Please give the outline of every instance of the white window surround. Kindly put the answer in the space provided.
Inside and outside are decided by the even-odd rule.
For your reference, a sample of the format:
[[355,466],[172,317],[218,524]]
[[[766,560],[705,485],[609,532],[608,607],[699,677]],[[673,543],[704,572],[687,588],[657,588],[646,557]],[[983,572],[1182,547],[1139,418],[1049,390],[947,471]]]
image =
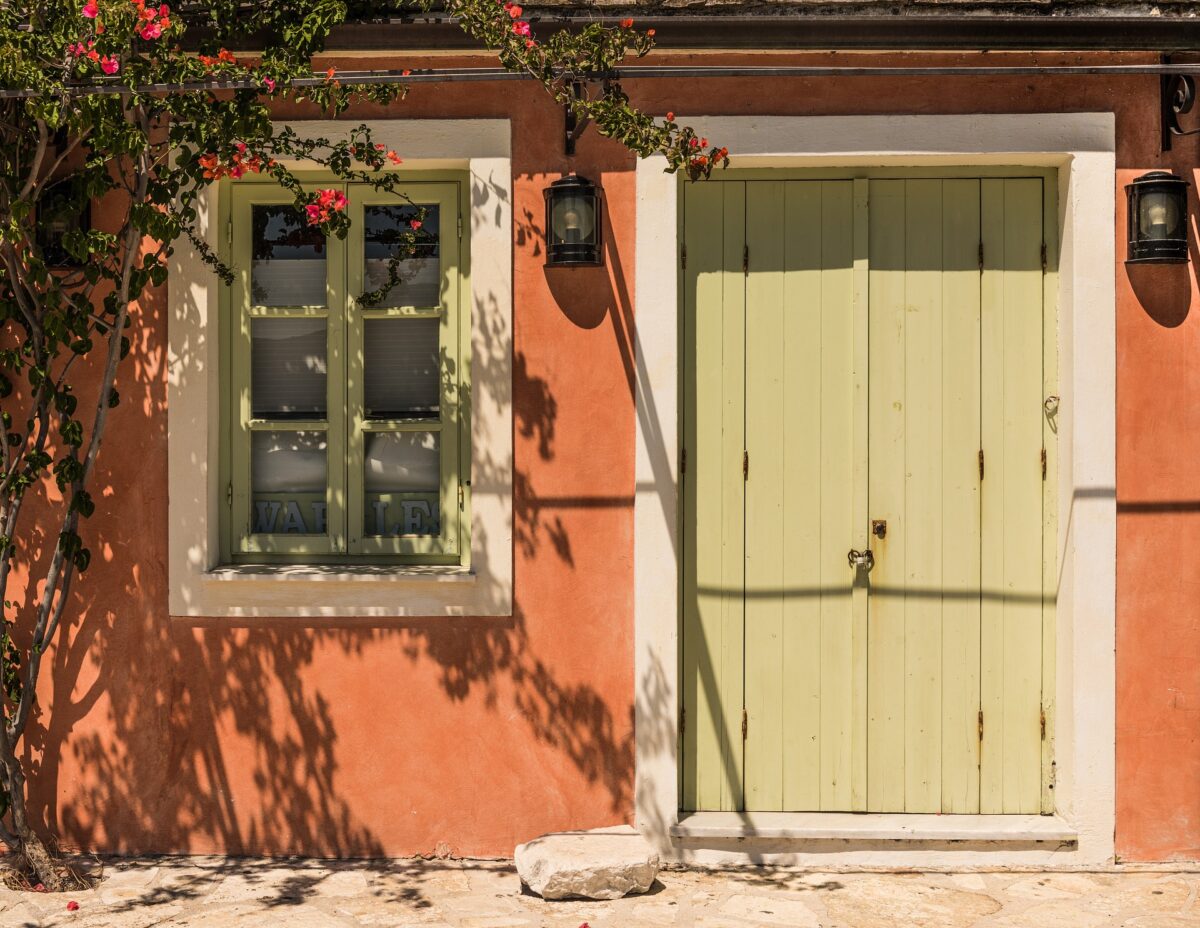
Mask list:
[[[168,427],[169,609],[172,616],[378,617],[459,615],[504,616],[512,615],[512,207],[511,128],[509,120],[393,120],[368,122],[377,140],[405,155],[404,170],[455,169],[469,172],[471,364],[472,384],[471,569],[426,567],[224,568],[219,565],[219,506],[225,503],[218,476],[220,410],[217,355],[220,282],[185,241],[178,244],[171,261],[168,288]],[[214,185],[199,202],[199,233],[215,251],[219,241],[217,189]],[[343,138],[358,122],[312,121],[290,122],[301,135]]]
[[1058,168],[1060,257],[1058,287],[1060,413],[1058,546],[1059,582],[1056,622],[1056,816],[1044,818],[1021,816],[947,816],[703,813],[679,822],[679,684],[677,435],[678,431],[678,178],[664,173],[664,158],[639,162],[636,187],[637,437],[635,520],[636,821],[639,828],[666,858],[699,864],[770,862],[808,866],[1102,866],[1113,861],[1115,810],[1115,119],[1112,113],[1053,113],[1021,115],[792,117],[680,117],[700,133],[734,149],[734,167],[771,167],[994,165]]

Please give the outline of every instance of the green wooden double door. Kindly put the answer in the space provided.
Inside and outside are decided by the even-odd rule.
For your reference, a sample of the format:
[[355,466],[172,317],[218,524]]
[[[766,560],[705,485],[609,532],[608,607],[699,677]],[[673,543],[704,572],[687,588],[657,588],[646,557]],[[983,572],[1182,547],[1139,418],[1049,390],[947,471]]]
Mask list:
[[687,810],[1033,813],[1052,810],[1052,766],[1044,674],[1052,647],[1053,501],[1046,470],[1053,472],[1053,313],[1045,305],[1044,177],[851,179],[723,181],[685,185],[683,239],[683,618],[682,807]]

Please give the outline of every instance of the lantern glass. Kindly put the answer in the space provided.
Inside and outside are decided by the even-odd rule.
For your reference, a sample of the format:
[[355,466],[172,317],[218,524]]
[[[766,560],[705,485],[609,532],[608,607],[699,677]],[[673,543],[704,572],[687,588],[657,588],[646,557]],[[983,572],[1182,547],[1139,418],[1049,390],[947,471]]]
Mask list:
[[602,220],[600,206],[601,190],[587,179],[576,175],[570,175],[552,183],[544,192],[546,203],[546,224],[547,266],[597,266],[602,264]]
[[552,212],[551,231],[556,243],[571,244],[594,244],[595,232],[595,212],[590,196],[571,195],[559,198],[553,203]]
[[1185,263],[1188,259],[1188,242],[1187,182],[1171,173],[1159,171],[1140,176],[1126,187],[1128,199],[1128,263]]

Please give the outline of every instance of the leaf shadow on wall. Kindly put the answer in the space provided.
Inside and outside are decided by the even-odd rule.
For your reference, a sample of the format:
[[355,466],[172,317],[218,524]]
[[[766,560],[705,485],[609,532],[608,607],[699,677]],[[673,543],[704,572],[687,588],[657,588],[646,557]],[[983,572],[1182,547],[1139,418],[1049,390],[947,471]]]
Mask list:
[[[486,744],[504,740],[506,725],[527,732],[608,802],[600,817],[626,822],[633,801],[633,721],[587,678],[565,679],[541,653],[554,621],[542,615],[533,623],[517,600],[512,618],[360,619],[192,619],[167,616],[165,293],[157,293],[141,307],[137,341],[118,382],[124,400],[112,419],[96,477],[97,514],[83,530],[94,555],[92,568],[76,585],[63,636],[53,651],[28,745],[35,818],[65,846],[127,853],[202,850],[232,853],[370,857],[437,849],[400,847],[376,825],[437,799],[405,794],[406,767],[428,769],[431,756],[482,781],[519,790],[532,771],[479,754],[448,752],[444,730],[436,743],[421,743],[424,719],[443,727],[455,704],[475,703],[495,721],[495,731],[478,733]],[[514,427],[544,461],[554,458],[557,405],[547,381],[530,373],[522,355],[511,356],[510,331],[477,332],[476,365],[512,364],[512,384],[478,391],[474,403],[513,403]],[[514,540],[530,565],[546,558],[573,566],[566,521],[533,488],[529,469],[489,458],[487,447],[476,449],[472,475],[479,486],[513,481]],[[406,675],[436,689],[421,712],[387,711],[389,696],[405,686]],[[53,543],[44,507],[29,549],[34,562],[44,564]],[[360,704],[368,692],[379,715],[348,720],[345,705],[350,680]],[[172,376],[199,378],[196,359],[172,359]],[[361,769],[385,761],[392,766],[363,789]],[[451,854],[470,835],[446,834]],[[476,369],[475,383],[504,382]],[[476,205],[500,192],[476,189]]]

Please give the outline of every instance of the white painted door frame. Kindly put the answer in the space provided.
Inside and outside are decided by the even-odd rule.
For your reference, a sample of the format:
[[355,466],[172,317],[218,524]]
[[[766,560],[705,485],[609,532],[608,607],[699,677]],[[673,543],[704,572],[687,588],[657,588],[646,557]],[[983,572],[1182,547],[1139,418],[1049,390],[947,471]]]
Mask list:
[[[1056,817],[938,816],[808,814],[679,821],[679,687],[678,364],[678,179],[664,173],[665,159],[648,159],[637,166],[637,446],[635,513],[636,810],[638,828],[669,858],[701,863],[765,861],[824,866],[1098,865],[1112,861],[1115,808],[1115,117],[1110,113],[1019,115],[811,117],[685,117],[702,134],[732,146],[737,167],[1018,166],[1057,168],[1059,180],[1059,331],[1060,431],[1056,669]],[[952,835],[936,818],[953,819]]]

